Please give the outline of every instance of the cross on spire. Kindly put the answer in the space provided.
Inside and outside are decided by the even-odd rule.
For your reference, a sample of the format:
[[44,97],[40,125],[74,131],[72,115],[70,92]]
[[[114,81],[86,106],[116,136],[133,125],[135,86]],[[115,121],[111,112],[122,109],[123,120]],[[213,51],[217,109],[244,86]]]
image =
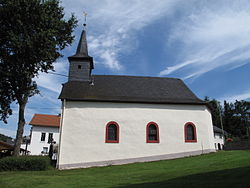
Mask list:
[[83,25],[84,27],[82,31],[81,35],[75,55],[69,57],[69,58],[74,57],[78,57],[79,59],[79,57],[83,58],[90,57],[89,55],[88,57],[88,49],[87,45],[86,32],[86,19],[87,13],[85,12],[83,12],[84,18],[84,23]]
[[83,12],[84,18],[84,22],[83,26],[86,27],[86,23],[87,13],[85,12]]
[[70,61],[69,77],[69,81],[86,81],[90,82],[91,80],[91,75],[92,69],[94,69],[93,59],[92,57],[88,55],[88,50],[86,32],[86,21],[87,13],[85,12],[82,14],[84,15],[84,19],[83,28],[80,38],[77,48],[76,53],[72,56],[68,57],[69,63]]

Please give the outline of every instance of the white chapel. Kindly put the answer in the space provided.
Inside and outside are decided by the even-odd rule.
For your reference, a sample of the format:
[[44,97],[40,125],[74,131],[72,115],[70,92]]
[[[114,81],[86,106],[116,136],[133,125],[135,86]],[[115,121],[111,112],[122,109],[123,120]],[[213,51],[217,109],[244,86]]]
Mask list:
[[88,55],[86,35],[86,31],[83,29],[81,36],[75,55],[68,57],[69,63],[69,77],[68,82],[64,84],[61,92],[59,98],[62,102],[62,109],[60,127],[60,138],[59,151],[57,165],[58,169],[83,168],[97,166],[113,165],[140,162],[161,160],[201,154],[215,151],[214,141],[214,137],[211,114],[205,102],[196,97],[194,93],[186,86],[182,80],[174,78],[158,77],[99,75],[92,74],[94,67],[94,62],[92,57]]

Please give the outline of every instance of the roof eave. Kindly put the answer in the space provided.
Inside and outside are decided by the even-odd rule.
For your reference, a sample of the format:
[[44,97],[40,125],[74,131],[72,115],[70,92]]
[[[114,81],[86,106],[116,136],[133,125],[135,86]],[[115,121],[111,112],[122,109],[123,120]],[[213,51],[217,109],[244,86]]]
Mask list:
[[32,124],[28,124],[34,126],[47,127],[57,127],[55,128],[59,127],[58,128],[61,126],[57,125],[44,125]]
[[187,104],[198,105],[207,105],[207,103],[202,101],[198,102],[183,102],[185,101],[181,102],[167,101],[141,101],[125,100],[117,100],[113,99],[109,100],[105,99],[101,100],[103,99],[75,99],[62,97],[60,94],[59,99],[61,99],[61,101],[65,100],[72,101],[77,101],[94,102],[113,102],[130,103],[139,103],[156,104],[185,104],[189,105]]

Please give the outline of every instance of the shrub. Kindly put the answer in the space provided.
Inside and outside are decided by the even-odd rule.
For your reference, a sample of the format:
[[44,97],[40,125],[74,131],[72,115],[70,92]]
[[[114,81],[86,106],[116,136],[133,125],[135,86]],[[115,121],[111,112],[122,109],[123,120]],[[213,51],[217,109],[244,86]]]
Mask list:
[[7,157],[0,159],[0,171],[9,171],[24,170],[34,171],[45,170],[49,168],[50,164],[50,160],[48,157],[44,156],[19,156],[17,157]]
[[226,141],[229,142],[233,142],[233,139],[231,138],[227,138]]

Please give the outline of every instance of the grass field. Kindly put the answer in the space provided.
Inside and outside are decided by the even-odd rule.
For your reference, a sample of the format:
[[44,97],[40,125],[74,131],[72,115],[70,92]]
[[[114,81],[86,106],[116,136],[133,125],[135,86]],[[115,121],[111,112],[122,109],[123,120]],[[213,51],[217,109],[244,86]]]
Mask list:
[[221,152],[198,156],[179,159],[154,162],[132,164],[116,166],[100,167],[85,169],[68,170],[60,171],[56,170],[40,171],[36,171],[0,172],[0,187],[16,187],[20,188],[27,187],[36,187],[34,188],[45,187],[47,188],[52,187],[78,187],[91,188],[102,187],[125,188],[156,187],[158,188],[167,187],[171,188],[176,187],[197,187],[201,188],[212,187],[224,187],[228,188],[232,187],[236,188],[241,187],[245,187],[250,188],[250,151],[225,151]]

